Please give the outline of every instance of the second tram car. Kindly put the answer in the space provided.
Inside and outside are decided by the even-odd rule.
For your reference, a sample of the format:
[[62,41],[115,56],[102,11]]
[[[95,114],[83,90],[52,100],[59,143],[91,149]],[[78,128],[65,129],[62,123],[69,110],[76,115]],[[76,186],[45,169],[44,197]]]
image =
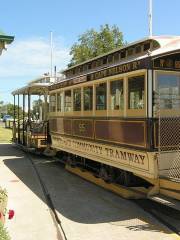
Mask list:
[[101,178],[108,182],[112,182],[127,186],[145,186],[148,190],[148,194],[162,193],[175,198],[180,199],[180,188],[179,184],[180,176],[180,37],[176,36],[159,36],[157,37],[151,37],[138,41],[95,58],[78,65],[71,67],[64,71],[65,76],[65,80],[52,84],[49,88],[50,99],[49,108],[49,126],[52,144],[52,148],[60,152],[61,156],[74,166],[79,166],[92,171],[96,176]]

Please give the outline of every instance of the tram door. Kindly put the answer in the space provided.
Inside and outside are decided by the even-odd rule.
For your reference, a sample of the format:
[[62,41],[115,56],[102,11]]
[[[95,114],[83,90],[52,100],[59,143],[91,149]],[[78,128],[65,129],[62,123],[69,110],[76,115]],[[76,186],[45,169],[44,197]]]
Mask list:
[[157,126],[157,131],[158,137],[157,135],[158,143],[158,158],[159,172],[160,178],[165,178],[176,182],[180,182],[180,73],[176,72],[160,72],[156,74],[156,101],[155,108],[156,106]]

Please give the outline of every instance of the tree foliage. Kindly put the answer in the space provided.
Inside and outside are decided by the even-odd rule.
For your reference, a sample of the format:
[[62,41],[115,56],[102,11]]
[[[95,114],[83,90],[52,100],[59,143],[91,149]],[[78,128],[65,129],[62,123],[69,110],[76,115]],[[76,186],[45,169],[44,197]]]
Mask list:
[[107,24],[100,26],[100,30],[98,33],[96,30],[92,29],[86,31],[86,32],[79,36],[78,42],[74,44],[71,48],[70,54],[72,57],[70,62],[69,67],[87,60],[97,56],[108,52],[116,48],[120,47],[124,45],[123,36],[123,34],[116,25],[110,26]]
[[[11,116],[14,116],[14,105],[10,103],[5,104],[1,103],[3,104],[0,104],[0,117],[2,117],[7,114]],[[20,118],[22,118],[23,112],[22,107],[19,107],[19,112]],[[15,105],[15,116],[17,119],[18,111],[18,107],[19,106]]]

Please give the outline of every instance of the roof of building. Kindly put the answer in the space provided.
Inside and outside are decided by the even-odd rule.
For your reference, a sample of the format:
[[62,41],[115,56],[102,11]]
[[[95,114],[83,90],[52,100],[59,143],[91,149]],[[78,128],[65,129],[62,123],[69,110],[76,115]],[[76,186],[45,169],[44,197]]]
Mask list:
[[12,36],[5,34],[1,29],[0,31],[0,41],[2,41],[6,43],[7,44],[9,44],[13,42],[14,38],[14,36]]

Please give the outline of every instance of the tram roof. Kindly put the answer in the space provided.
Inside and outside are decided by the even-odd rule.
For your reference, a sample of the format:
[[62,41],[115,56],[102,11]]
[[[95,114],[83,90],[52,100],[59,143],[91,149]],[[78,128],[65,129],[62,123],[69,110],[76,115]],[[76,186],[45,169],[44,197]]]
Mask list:
[[[147,37],[142,39],[123,46],[124,47],[117,48],[104,54],[98,56],[94,58],[92,58],[79,64],[77,64],[64,70],[64,74],[67,71],[77,67],[93,61],[106,56],[132,47],[137,45],[142,44],[148,41],[153,41],[155,42],[160,46],[152,52],[151,51],[151,56],[155,56],[158,55],[172,51],[177,50],[177,49],[180,50],[180,36],[153,36],[151,37]],[[146,53],[144,56],[147,55]]]
[[34,95],[42,95],[47,92],[48,92],[48,88],[50,84],[48,83],[29,83],[28,85],[21,88],[17,89],[11,93],[13,94],[11,95],[24,95],[22,94],[27,95],[27,94]]

